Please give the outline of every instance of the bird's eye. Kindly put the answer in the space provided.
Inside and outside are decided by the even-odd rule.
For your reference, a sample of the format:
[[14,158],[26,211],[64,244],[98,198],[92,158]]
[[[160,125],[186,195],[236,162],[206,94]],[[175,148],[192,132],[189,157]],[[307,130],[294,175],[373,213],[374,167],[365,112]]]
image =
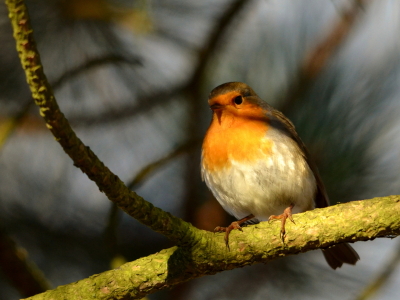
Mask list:
[[234,98],[233,101],[236,105],[239,105],[243,103],[243,99],[242,96],[238,96]]

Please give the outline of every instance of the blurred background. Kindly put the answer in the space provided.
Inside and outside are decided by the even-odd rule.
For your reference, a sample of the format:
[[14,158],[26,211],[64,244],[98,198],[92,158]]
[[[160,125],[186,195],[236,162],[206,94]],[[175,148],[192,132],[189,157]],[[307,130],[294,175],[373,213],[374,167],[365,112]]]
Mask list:
[[[293,122],[318,164],[332,203],[363,199],[400,193],[400,44],[400,1],[396,0],[247,0],[198,1],[194,0],[27,0],[35,36],[47,76],[53,87],[58,103],[78,135],[114,173],[145,199],[200,228],[210,230],[231,221],[201,181],[199,169],[201,141],[211,117],[206,98],[213,87],[228,81],[242,81],[247,83],[265,100],[285,113]],[[0,7],[0,298],[5,300],[21,298],[46,288],[67,284],[172,246],[166,239],[143,226],[114,207],[89,179],[76,168],[47,129],[34,106],[15,48],[6,8],[3,2]],[[320,251],[316,251],[197,279],[168,290],[149,295],[148,299],[393,299],[400,294],[400,243],[395,238],[353,244],[362,259],[356,267],[348,266],[333,272],[326,264]]]

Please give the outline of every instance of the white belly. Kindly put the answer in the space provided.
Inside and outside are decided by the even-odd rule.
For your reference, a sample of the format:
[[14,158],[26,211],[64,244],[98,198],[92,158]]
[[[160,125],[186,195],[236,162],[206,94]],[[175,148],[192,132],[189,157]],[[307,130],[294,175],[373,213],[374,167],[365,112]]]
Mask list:
[[239,219],[252,214],[261,221],[267,220],[270,215],[279,215],[292,203],[294,204],[293,213],[302,212],[314,208],[314,200],[316,189],[316,183],[315,178],[307,163],[302,155],[298,154],[296,143],[288,137],[281,138],[274,142],[271,155],[255,162],[250,165],[243,162],[231,160],[231,167],[212,172],[205,170],[202,163],[202,174],[206,183],[214,195],[225,210]]

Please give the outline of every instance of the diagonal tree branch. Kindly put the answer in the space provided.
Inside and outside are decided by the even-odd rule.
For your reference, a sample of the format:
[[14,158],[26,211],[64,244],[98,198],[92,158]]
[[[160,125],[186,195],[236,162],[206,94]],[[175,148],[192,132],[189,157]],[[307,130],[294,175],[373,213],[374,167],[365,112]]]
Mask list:
[[29,298],[33,300],[83,299],[139,299],[145,295],[201,276],[214,274],[220,272],[261,262],[265,263],[279,257],[301,253],[320,248],[324,248],[337,243],[372,240],[378,237],[392,237],[400,235],[400,196],[391,196],[361,201],[356,201],[294,215],[296,225],[289,222],[284,246],[279,237],[280,222],[264,222],[244,228],[242,232],[236,230],[231,233],[231,251],[226,250],[222,234],[214,234],[210,232],[202,231],[203,242],[188,248],[174,247],[123,265],[119,268],[96,275],[90,277]]
[[121,55],[117,54],[110,54],[99,57],[93,58],[87,61],[83,64],[69,70],[63,73],[59,78],[55,80],[52,84],[53,89],[56,90],[60,87],[66,82],[72,78],[77,76],[94,68],[99,67],[110,64],[120,64],[141,65],[141,63],[138,59],[129,57],[125,57]]
[[[201,141],[191,140],[176,148],[176,149],[165,156],[147,165],[143,168],[129,181],[127,185],[129,189],[134,190],[138,188],[153,173],[166,164],[181,155],[193,151],[197,147],[199,147]],[[110,210],[107,226],[104,232],[107,246],[112,250],[110,251],[116,252],[116,244],[117,246],[116,235],[117,227],[119,223],[119,215],[120,211],[116,203],[113,203]]]
[[305,95],[315,80],[315,79],[328,64],[332,58],[338,51],[351,32],[363,10],[366,0],[353,0],[350,7],[342,12],[340,16],[334,22],[330,31],[320,40],[318,44],[307,53],[298,71],[298,74],[290,84],[284,99],[280,104],[280,110],[286,114],[287,114],[298,100]]
[[199,230],[178,218],[154,206],[135,193],[129,190],[120,179],[107,168],[90,149],[76,135],[58,106],[51,88],[44,73],[40,58],[33,36],[33,31],[30,24],[28,12],[23,0],[7,0],[6,2],[20,59],[26,74],[27,80],[36,104],[40,109],[40,114],[44,118],[46,125],[77,167],[81,169],[88,177],[96,183],[100,190],[105,193],[107,197],[127,213],[136,219],[180,245],[196,243]]
[[400,245],[399,240],[396,248],[395,246],[395,251],[391,257],[386,261],[382,268],[378,273],[377,277],[369,284],[363,290],[358,296],[353,299],[357,300],[362,300],[373,299],[375,295],[384,285],[388,284],[389,279],[393,276],[395,272],[398,268],[400,264]]
[[0,268],[7,278],[10,283],[19,291],[22,296],[26,297],[41,293],[51,288],[51,286],[40,270],[29,258],[25,250],[17,245],[15,241],[9,236],[6,233],[3,229],[0,229]]

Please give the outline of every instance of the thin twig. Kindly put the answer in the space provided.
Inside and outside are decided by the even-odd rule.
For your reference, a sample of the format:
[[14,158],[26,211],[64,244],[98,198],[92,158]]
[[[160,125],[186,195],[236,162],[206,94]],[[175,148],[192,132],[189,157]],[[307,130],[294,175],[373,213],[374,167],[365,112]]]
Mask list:
[[[131,190],[136,190],[140,185],[144,183],[146,179],[163,166],[174,159],[181,155],[189,152],[194,150],[200,143],[200,141],[189,141],[163,157],[147,165],[140,170],[132,179],[127,185]],[[117,248],[116,233],[119,222],[119,215],[120,211],[115,203],[113,203],[110,209],[107,226],[104,232],[106,243],[112,254],[115,255],[118,253]]]
[[190,140],[163,157],[147,165],[141,169],[127,185],[131,189],[137,189],[152,173],[156,171],[167,163],[171,161],[181,155],[190,152],[200,145],[200,141],[196,141]]
[[88,60],[83,64],[69,70],[65,72],[57,79],[50,84],[54,90],[61,87],[66,82],[72,78],[77,76],[84,72],[86,72],[94,68],[109,64],[123,63],[133,65],[141,65],[140,61],[135,58],[127,58],[120,55],[112,54],[107,55]]

